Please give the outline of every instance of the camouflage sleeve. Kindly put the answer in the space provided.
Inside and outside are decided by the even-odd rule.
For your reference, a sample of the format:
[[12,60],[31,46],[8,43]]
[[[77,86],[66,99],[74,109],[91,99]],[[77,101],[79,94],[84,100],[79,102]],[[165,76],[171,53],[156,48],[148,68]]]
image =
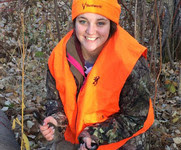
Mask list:
[[56,90],[56,85],[55,81],[48,68],[47,72],[46,83],[47,94],[46,99],[46,103],[45,105],[46,109],[46,113],[45,111],[46,116],[52,116],[57,120],[58,124],[58,126],[63,127],[61,128],[65,128],[67,125],[68,124],[66,115],[65,115],[62,103],[57,89]]
[[120,94],[120,98],[119,102],[120,110],[119,112],[111,116],[104,122],[93,125],[95,126],[90,126],[84,129],[80,135],[79,134],[79,138],[81,138],[87,136],[91,137],[94,141],[100,145],[117,142],[121,140],[131,136],[140,129],[142,128],[147,116],[149,107],[149,100],[150,94],[149,90],[150,84],[150,79],[148,66],[146,61],[144,57],[140,57],[131,73],[128,78]]

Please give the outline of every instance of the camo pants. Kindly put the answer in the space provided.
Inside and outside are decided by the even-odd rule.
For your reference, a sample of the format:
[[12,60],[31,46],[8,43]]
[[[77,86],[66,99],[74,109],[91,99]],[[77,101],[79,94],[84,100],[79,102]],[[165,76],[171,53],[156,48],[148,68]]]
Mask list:
[[118,149],[121,150],[149,150],[149,138],[148,134],[149,136],[149,131],[147,131],[147,132],[137,136],[131,139],[125,144],[120,148]]
[[[117,150],[149,150],[149,144],[148,140],[149,136],[148,137],[149,133],[148,130],[146,133],[139,135],[131,139],[125,144],[120,148]],[[54,142],[47,147],[46,150],[78,150],[78,146],[76,145],[71,144],[71,143],[64,140],[59,140],[61,141]]]

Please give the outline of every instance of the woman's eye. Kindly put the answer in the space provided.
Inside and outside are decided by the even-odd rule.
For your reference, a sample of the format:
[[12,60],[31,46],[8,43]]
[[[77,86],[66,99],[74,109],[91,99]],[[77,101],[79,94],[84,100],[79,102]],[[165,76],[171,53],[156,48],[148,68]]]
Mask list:
[[105,22],[98,22],[97,24],[98,26],[102,26],[105,25]]
[[87,22],[84,20],[79,20],[80,25],[81,24],[85,24]]

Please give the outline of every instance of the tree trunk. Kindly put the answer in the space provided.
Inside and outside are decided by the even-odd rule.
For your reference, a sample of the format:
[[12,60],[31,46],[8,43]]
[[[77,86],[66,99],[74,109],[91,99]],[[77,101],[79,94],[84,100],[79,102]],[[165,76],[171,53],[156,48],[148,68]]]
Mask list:
[[[180,67],[179,80],[179,85],[178,94],[181,98],[181,66]],[[181,63],[179,64],[181,65]]]
[[181,55],[181,54],[179,54],[180,43],[181,38],[180,37],[180,33],[181,15],[181,10],[179,9],[181,5],[181,1],[179,0],[163,0],[164,6],[162,14],[162,27],[163,31],[162,40],[163,58],[165,62],[170,61],[170,62],[173,67],[173,61]]

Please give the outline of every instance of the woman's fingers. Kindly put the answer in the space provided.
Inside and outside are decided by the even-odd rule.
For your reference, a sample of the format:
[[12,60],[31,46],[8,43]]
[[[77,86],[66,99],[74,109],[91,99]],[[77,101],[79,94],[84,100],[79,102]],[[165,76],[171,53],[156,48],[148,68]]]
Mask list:
[[54,129],[51,127],[50,127],[45,130],[41,130],[43,135],[46,136],[50,134],[54,133]]
[[83,140],[85,145],[86,143],[86,145],[90,150],[91,146],[92,139],[88,137],[84,137]]
[[46,140],[51,141],[49,140],[53,140],[54,136],[54,133],[55,131],[53,127],[47,127],[47,124],[45,127],[43,126],[40,127],[40,130],[42,134],[46,139]]
[[49,141],[53,140],[54,136],[54,128],[53,130],[50,126],[51,129],[48,130],[50,131],[45,133],[45,138]]
[[55,128],[54,130],[53,126],[51,127],[50,128],[48,123],[51,123],[55,125],[56,127],[57,125],[57,121],[52,117],[50,116],[44,119],[44,124],[41,126],[40,124],[40,130],[42,134],[45,138],[45,139],[49,141],[53,140],[54,136]]
[[47,125],[49,123],[51,123],[54,124],[56,127],[58,123],[57,122],[52,116],[48,116],[50,117],[46,117],[44,120],[44,124]]
[[39,126],[41,131],[47,130],[49,127],[48,125],[41,125]]
[[82,144],[80,144],[80,150],[87,150],[87,148],[91,149],[91,145],[92,139],[89,137],[84,137],[83,139],[84,143]]

